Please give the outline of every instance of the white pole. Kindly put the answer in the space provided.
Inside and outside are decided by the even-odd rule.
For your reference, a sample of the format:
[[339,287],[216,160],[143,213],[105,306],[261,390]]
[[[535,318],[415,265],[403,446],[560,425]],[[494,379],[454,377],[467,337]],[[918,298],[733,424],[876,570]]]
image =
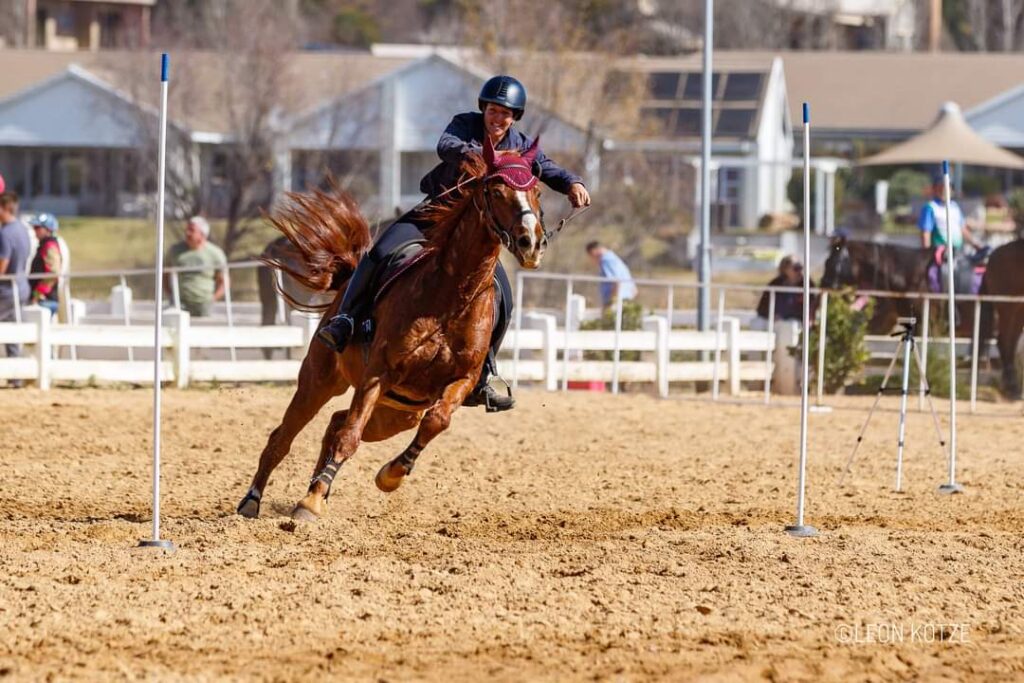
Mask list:
[[800,436],[800,456],[799,461],[796,523],[786,527],[785,531],[795,537],[810,537],[819,534],[815,528],[804,523],[807,448],[809,371],[810,295],[810,134],[809,105],[805,101],[803,105],[803,143],[804,159],[803,168],[804,194],[804,214],[803,218],[804,238],[804,259],[803,306],[801,343],[802,354],[801,411]]
[[698,330],[705,331],[709,330],[711,273],[710,254],[711,179],[710,175],[712,136],[711,126],[712,118],[712,86],[714,81],[712,57],[713,47],[713,24],[714,4],[713,0],[705,0],[704,5],[705,30],[704,35],[702,76],[702,145],[701,149],[700,214],[699,274],[700,286],[698,293]]
[[160,460],[161,410],[161,374],[162,356],[161,337],[163,294],[162,276],[163,272],[166,148],[167,110],[169,56],[164,52],[161,62],[161,105],[159,129],[156,265],[155,276],[154,366],[153,453],[153,500],[152,504],[153,524],[152,539],[140,541],[140,546],[173,549],[173,544],[168,540],[160,539]]
[[956,317],[954,284],[955,285],[953,232],[950,213],[951,195],[949,161],[943,161],[944,192],[946,225],[946,247],[948,271],[949,331],[950,401],[950,440],[948,482],[938,487],[941,493],[960,493],[964,490],[956,481],[956,451],[957,447],[956,400],[956,363],[955,340],[955,321]]
[[902,479],[905,439],[906,427],[906,415],[909,387],[910,368],[913,339],[911,337],[902,341],[904,353],[901,388],[901,399],[898,430],[898,444],[895,491],[902,492]]

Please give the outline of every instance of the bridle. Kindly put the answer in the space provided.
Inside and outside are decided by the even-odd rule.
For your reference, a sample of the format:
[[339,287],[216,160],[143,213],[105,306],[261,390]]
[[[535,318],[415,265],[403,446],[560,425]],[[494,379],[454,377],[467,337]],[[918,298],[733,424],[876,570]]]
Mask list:
[[[484,209],[481,210],[474,195],[473,201],[476,209],[481,212],[489,229],[496,235],[503,246],[513,252],[514,242],[510,228],[527,215],[533,215],[542,226],[544,221],[530,206],[520,210],[513,218],[509,226],[502,225],[494,213],[489,194],[485,185],[483,193],[484,197]],[[486,182],[496,176],[490,176],[482,179]]]

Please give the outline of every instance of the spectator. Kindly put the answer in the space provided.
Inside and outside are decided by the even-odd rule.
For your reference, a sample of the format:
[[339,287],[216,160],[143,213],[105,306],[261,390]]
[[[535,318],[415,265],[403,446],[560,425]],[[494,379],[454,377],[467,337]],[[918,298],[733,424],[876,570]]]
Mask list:
[[[776,320],[792,320],[801,321],[803,314],[803,296],[801,292],[777,292],[775,298],[775,305],[774,316]],[[780,262],[778,268],[778,275],[768,283],[768,287],[802,287],[803,279],[803,265],[794,257],[788,254]],[[764,291],[757,306],[757,316],[767,321],[769,315],[770,295],[769,291]],[[811,304],[811,316],[813,317],[816,304],[816,297],[812,297]],[[812,278],[809,285],[814,288],[815,284]]]
[[[16,301],[21,304],[27,304],[30,293],[30,288],[27,276],[27,266],[31,253],[28,229],[18,218],[18,196],[12,192],[0,193],[0,276],[14,276],[13,279],[0,279],[0,322],[16,320]],[[6,357],[16,357],[20,355],[20,347],[16,344],[5,344]]]
[[33,278],[31,282],[31,301],[49,310],[56,316],[58,310],[59,276],[62,271],[62,256],[60,244],[56,236],[59,224],[55,216],[43,212],[32,219],[31,224],[38,242],[38,248],[32,261],[30,271],[33,276],[44,275],[53,275],[46,278]]
[[600,286],[600,293],[603,307],[607,308],[613,305],[619,297],[624,301],[633,300],[638,292],[629,269],[623,260],[611,250],[596,241],[592,241],[585,246],[587,253],[598,267],[600,275],[607,278],[616,278],[619,282],[603,282]]
[[184,240],[176,244],[170,249],[168,259],[170,267],[197,269],[178,274],[181,307],[193,316],[202,317],[208,316],[213,302],[222,298],[224,294],[224,278],[223,269],[227,262],[224,252],[218,247],[209,241],[210,226],[204,218],[197,216],[190,219],[186,227]]

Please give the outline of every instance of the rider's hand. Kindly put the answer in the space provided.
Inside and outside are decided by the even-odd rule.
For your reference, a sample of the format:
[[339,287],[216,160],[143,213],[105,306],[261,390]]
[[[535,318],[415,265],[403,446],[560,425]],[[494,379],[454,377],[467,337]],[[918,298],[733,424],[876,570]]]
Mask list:
[[591,205],[591,199],[589,193],[582,183],[575,183],[569,188],[568,199],[573,207],[579,208]]

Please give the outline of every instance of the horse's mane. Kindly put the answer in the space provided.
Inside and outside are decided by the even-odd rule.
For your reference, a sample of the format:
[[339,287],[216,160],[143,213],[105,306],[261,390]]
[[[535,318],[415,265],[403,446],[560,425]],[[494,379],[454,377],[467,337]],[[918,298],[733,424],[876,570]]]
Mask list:
[[420,211],[420,217],[432,225],[428,230],[428,245],[440,249],[445,247],[461,221],[479,187],[478,181],[487,174],[487,166],[481,155],[473,153],[466,156],[460,164],[460,171],[458,183],[442,197],[431,201],[426,208]]

